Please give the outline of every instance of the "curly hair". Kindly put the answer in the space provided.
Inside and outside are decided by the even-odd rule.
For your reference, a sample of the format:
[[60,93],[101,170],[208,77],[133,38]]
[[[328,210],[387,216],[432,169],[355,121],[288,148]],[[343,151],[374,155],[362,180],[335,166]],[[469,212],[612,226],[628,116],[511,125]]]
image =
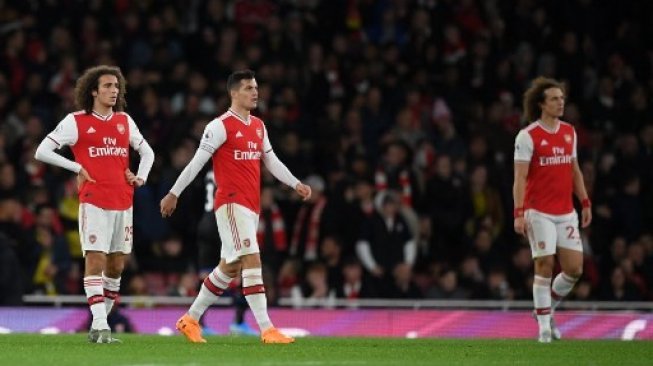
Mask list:
[[537,120],[541,117],[542,111],[540,105],[545,99],[545,90],[552,88],[557,88],[565,92],[564,85],[560,82],[553,79],[540,76],[533,80],[528,90],[526,90],[523,96],[523,110],[526,122],[532,122]]
[[124,111],[126,106],[125,93],[126,95],[126,81],[119,67],[103,65],[88,68],[77,81],[74,92],[75,104],[78,109],[84,110],[87,115],[92,112],[94,101],[92,91],[97,91],[99,86],[99,78],[104,75],[112,75],[117,77],[119,90],[116,103],[112,110],[117,111]]

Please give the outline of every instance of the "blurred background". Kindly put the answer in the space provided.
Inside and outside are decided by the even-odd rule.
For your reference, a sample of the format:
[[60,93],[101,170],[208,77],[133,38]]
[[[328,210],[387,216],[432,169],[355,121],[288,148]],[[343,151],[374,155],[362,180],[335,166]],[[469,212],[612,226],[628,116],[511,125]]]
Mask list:
[[[585,258],[584,275],[569,298],[584,301],[650,301],[653,297],[653,54],[653,3],[644,1],[538,0],[319,0],[22,1],[1,0],[0,5],[0,305],[22,305],[25,295],[82,295],[83,266],[77,229],[77,198],[73,174],[33,160],[36,145],[72,110],[75,81],[85,68],[99,64],[119,65],[127,79],[127,110],[157,154],[147,185],[135,191],[134,250],[122,279],[123,296],[195,296],[204,270],[218,264],[218,237],[213,251],[200,253],[206,201],[211,191],[203,172],[183,194],[174,217],[162,220],[157,205],[194,153],[205,125],[229,107],[225,78],[235,69],[253,68],[259,84],[259,108],[253,113],[264,119],[275,152],[291,171],[314,188],[313,198],[305,203],[267,172],[263,175],[261,224],[258,231],[270,304],[331,304],[338,299],[531,300],[532,266],[529,246],[512,231],[512,173],[514,137],[522,126],[521,97],[531,79],[541,74],[565,81],[568,96],[564,119],[574,125],[578,133],[578,156],[593,205],[594,224],[582,232]],[[395,224],[391,231],[382,223],[390,218]]]

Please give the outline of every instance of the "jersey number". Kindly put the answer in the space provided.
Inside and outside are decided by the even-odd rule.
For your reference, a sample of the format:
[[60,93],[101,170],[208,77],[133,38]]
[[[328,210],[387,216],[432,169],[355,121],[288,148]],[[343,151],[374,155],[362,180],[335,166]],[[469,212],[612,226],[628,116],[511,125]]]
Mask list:
[[575,235],[576,231],[575,227],[573,226],[567,226],[566,229],[568,233],[568,239],[578,239],[578,236]]
[[125,226],[125,242],[130,242],[133,235],[133,226]]

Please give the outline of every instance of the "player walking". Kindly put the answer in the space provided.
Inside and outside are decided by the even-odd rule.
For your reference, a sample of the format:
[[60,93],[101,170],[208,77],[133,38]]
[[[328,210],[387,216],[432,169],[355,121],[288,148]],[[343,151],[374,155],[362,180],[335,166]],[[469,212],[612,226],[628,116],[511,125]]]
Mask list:
[[[555,80],[539,77],[534,80],[523,97],[524,112],[528,121],[533,121],[517,135],[515,144],[513,197],[514,201],[514,228],[517,233],[527,236],[531,247],[535,270],[533,293],[535,312],[539,327],[539,341],[545,343],[561,337],[553,319],[553,312],[561,299],[569,293],[582,274],[583,264],[583,250],[578,225],[578,216],[573,207],[572,194],[576,194],[582,205],[582,227],[586,229],[592,220],[591,205],[577,159],[576,143],[577,139],[574,127],[558,119],[563,115],[565,99],[563,86]],[[551,283],[556,252],[562,271]]]

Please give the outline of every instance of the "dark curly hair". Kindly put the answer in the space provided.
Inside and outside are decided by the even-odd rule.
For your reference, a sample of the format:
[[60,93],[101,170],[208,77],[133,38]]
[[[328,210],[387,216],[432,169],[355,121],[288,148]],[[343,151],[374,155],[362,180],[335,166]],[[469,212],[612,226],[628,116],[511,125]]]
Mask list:
[[526,90],[523,96],[523,111],[525,120],[529,123],[537,120],[541,117],[542,111],[540,105],[545,99],[545,90],[552,88],[557,88],[561,90],[565,93],[564,85],[560,82],[553,79],[540,76],[533,80],[528,90]]
[[112,75],[117,77],[119,90],[116,103],[112,110],[117,111],[124,111],[126,106],[125,93],[126,95],[126,81],[119,67],[114,66],[100,65],[85,70],[82,76],[77,80],[74,92],[75,104],[77,108],[83,110],[88,114],[92,112],[94,100],[92,91],[97,91],[99,86],[99,78],[104,75]]

